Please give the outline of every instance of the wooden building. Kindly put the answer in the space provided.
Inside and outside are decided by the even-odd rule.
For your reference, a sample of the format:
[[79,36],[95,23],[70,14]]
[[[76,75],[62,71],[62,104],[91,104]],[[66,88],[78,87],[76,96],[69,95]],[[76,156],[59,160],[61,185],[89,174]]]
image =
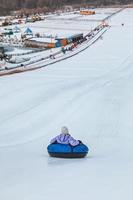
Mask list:
[[24,41],[24,45],[27,47],[34,48],[55,48],[56,46],[56,44],[58,41],[52,38],[36,38],[32,37],[34,38],[27,39]]
[[63,35],[59,37],[57,37],[58,43],[59,44],[61,45],[59,46],[66,46],[68,44],[73,43],[79,41],[83,39],[83,33],[78,33],[76,34],[68,35],[64,35],[63,37]]
[[96,14],[95,11],[89,10],[81,10],[80,13],[80,15],[95,15]]
[[83,39],[83,33],[79,33],[79,34],[68,35],[60,36],[55,39],[53,38],[48,38],[34,37],[27,39],[24,41],[24,45],[27,47],[34,48],[54,48],[68,45],[68,44],[76,42]]

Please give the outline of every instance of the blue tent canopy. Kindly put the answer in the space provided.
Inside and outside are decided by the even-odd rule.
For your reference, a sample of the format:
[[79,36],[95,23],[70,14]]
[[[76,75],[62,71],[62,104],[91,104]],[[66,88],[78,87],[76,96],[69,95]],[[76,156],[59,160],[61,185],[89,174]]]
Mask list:
[[33,33],[31,29],[29,28],[27,28],[25,32],[25,33],[29,35],[33,35]]
[[20,28],[17,26],[15,26],[13,30],[13,31],[18,32],[20,32]]

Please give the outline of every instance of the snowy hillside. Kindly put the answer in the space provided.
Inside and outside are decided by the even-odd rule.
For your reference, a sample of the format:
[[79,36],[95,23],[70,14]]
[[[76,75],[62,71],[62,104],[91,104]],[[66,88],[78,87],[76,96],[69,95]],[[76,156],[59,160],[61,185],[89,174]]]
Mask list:
[[[0,77],[0,200],[73,200],[133,200],[132,179],[133,173],[132,169],[133,165],[133,147],[132,143],[133,137],[133,124],[132,120],[133,114],[133,32],[133,9],[126,9],[121,12],[109,20],[111,28],[93,45],[81,53],[71,58],[47,67],[40,70],[7,76]],[[67,160],[63,159],[50,158],[47,153],[47,146],[51,138],[60,133],[60,127],[64,125],[68,126],[72,135],[76,138],[81,140],[90,147],[89,155],[84,159]]]

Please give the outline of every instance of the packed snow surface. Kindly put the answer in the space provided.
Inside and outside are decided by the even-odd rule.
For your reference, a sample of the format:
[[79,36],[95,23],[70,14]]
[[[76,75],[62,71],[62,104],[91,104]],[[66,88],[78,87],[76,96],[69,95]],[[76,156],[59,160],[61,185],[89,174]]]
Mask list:
[[[133,41],[133,9],[126,9],[111,19],[111,28],[104,34],[102,39],[86,50],[76,56],[61,62],[36,71],[6,76],[0,78],[0,200],[66,200],[70,199],[85,200],[133,200],[132,182],[133,172],[133,121]],[[60,127],[64,125],[68,126],[73,137],[82,140],[90,149],[88,156],[84,159],[62,159],[50,158],[47,153],[47,146],[51,138],[60,133]],[[124,22],[124,26],[120,25]]]

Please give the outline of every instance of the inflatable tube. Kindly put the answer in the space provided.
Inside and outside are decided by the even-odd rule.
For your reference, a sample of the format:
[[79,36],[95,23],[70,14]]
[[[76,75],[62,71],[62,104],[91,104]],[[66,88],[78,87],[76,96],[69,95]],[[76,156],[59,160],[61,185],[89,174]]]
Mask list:
[[48,152],[51,157],[62,158],[84,158],[87,154],[89,150],[87,146],[81,143],[78,145],[74,147],[68,144],[60,144],[56,143],[58,144],[50,144],[47,148]]

